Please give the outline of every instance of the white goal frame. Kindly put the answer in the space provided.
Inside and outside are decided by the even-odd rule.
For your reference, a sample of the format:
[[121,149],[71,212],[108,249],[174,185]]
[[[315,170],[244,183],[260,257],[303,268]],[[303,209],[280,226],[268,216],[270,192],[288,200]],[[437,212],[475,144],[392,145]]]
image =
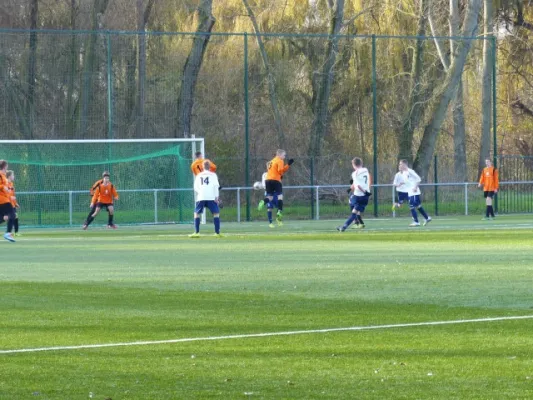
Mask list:
[[[191,160],[195,160],[195,153],[199,151],[205,154],[205,138],[198,138],[193,135],[189,138],[163,138],[145,139],[147,138],[139,139],[50,139],[48,140],[44,139],[26,140],[28,139],[18,140],[0,140],[0,146],[7,144],[74,144],[104,143],[186,143],[192,143],[191,148]],[[202,215],[202,224],[206,224],[206,216],[204,212]],[[196,147],[199,143],[199,149]],[[196,199],[196,194],[193,195]],[[195,205],[193,204],[193,210]]]

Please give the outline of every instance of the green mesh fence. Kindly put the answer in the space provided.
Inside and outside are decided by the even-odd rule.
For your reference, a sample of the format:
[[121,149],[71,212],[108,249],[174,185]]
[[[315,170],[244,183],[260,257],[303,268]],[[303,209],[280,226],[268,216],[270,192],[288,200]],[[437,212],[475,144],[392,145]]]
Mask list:
[[[90,199],[89,189],[105,170],[110,172],[112,182],[118,190],[120,198],[115,204],[117,224],[163,223],[191,222],[194,202],[192,189],[193,181],[190,166],[194,149],[202,149],[200,141],[132,141],[92,142],[72,141],[0,142],[3,157],[8,160],[10,169],[15,171],[17,198],[21,206],[20,217],[22,224],[29,226],[69,226],[82,224],[89,210]],[[106,217],[100,216],[95,223],[106,222]]]

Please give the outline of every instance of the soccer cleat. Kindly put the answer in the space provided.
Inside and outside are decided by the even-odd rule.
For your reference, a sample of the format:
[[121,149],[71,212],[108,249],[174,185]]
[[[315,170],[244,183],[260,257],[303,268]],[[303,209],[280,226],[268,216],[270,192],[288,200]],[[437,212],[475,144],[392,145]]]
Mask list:
[[18,237],[22,236],[22,234],[18,232],[15,232],[13,235],[13,236]]
[[11,242],[15,242],[15,239],[14,239],[12,234],[8,232],[6,232],[3,237],[7,240]]
[[225,236],[219,233],[215,233],[213,236],[217,238],[221,238]]
[[111,224],[106,226],[108,227],[106,228],[111,229],[117,229],[117,226],[115,224]]
[[187,236],[191,237],[189,238],[199,238],[200,236],[199,232],[196,232]]
[[483,217],[482,220],[485,221],[492,219],[489,217]]
[[397,207],[396,203],[393,203],[392,206],[391,211],[395,211],[396,207]]
[[420,225],[420,223],[418,222],[413,222],[408,226],[413,227],[419,227]]
[[83,230],[87,230],[88,229],[88,225],[86,224],[85,223],[82,227]]
[[356,228],[359,229],[364,229],[365,227],[365,225],[363,224],[360,224],[356,225]]
[[340,232],[343,232],[347,229],[343,226],[339,226],[335,228]]
[[283,223],[280,217],[278,217],[277,219],[276,217],[276,222],[278,226],[283,226]]
[[280,210],[278,210],[276,216],[277,214],[277,219],[281,220],[283,216],[282,213],[282,211]]
[[265,203],[264,200],[261,200],[258,205],[257,209],[259,210],[257,211],[261,211],[264,207]]
[[427,217],[429,218],[425,220],[423,224],[423,226],[426,226],[430,221],[431,223],[432,219],[431,217]]
[[271,228],[275,228],[275,225],[272,223],[270,223],[269,226]]

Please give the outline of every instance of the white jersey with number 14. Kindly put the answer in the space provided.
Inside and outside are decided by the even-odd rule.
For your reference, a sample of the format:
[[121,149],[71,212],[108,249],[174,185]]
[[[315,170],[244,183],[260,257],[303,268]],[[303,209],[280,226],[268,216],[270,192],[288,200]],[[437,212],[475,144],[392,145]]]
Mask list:
[[196,194],[196,201],[214,200],[219,197],[219,182],[216,173],[208,171],[204,171],[196,175],[194,185],[194,190]]

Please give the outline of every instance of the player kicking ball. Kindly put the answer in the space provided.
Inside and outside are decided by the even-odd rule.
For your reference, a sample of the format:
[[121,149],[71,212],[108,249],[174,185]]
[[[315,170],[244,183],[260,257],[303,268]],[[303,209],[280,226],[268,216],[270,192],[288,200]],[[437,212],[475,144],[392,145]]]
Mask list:
[[210,171],[211,164],[210,161],[204,161],[203,167],[203,171],[196,175],[194,183],[194,189],[196,197],[196,204],[194,212],[194,218],[195,232],[188,237],[193,238],[200,238],[200,217],[203,212],[204,208],[208,208],[213,215],[213,219],[215,232],[214,237],[223,237],[220,233],[220,221],[219,198],[219,181],[216,173]]

